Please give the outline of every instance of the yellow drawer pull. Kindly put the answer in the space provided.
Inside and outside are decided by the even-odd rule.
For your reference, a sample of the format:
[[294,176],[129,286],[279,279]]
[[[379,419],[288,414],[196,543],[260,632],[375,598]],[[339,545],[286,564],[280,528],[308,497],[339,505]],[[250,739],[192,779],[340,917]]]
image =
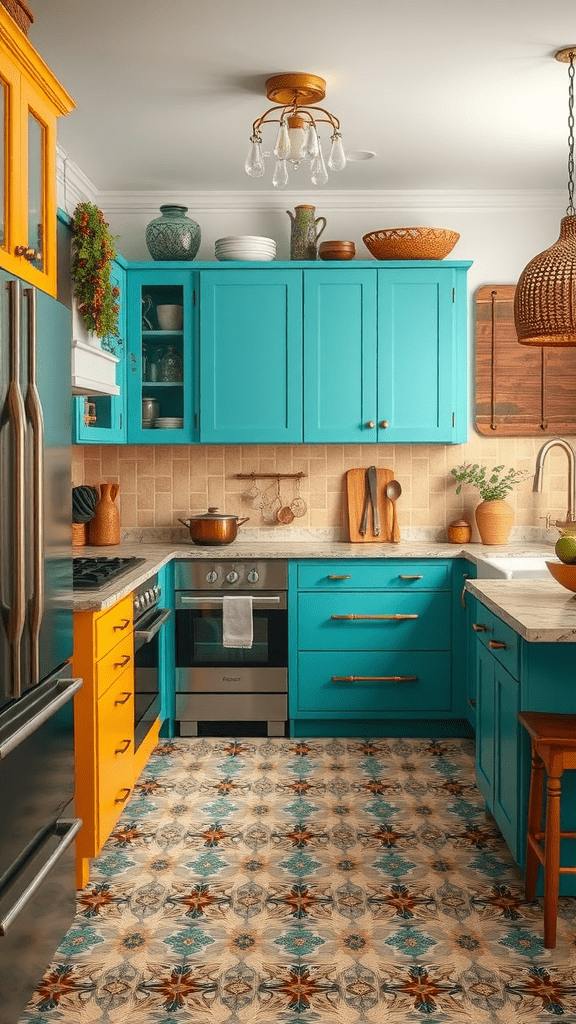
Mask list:
[[503,642],[496,641],[492,640],[490,640],[488,645],[493,649],[507,649],[507,645]]
[[414,681],[418,681],[419,676],[400,676],[396,675],[394,676],[332,676],[331,681],[353,682],[364,681],[390,681],[395,682]]
[[333,580],[341,580],[350,579],[352,575],[348,574],[344,575],[329,574],[326,578]]
[[123,788],[120,792],[126,795],[115,798],[115,803],[125,803],[129,797],[131,792],[130,788]]
[[118,705],[122,705],[126,704],[132,695],[130,692],[125,692],[123,693],[124,699],[122,700],[119,699],[114,701],[116,707]]
[[113,626],[113,630],[116,631],[122,631],[132,624],[130,619],[124,619],[122,624],[117,624]]
[[418,614],[393,614],[387,615],[383,614],[371,615],[345,614],[341,615],[331,615],[331,619],[338,620],[400,620],[417,619],[419,618]]
[[125,655],[122,660],[122,661],[113,663],[115,668],[121,667],[125,667],[131,660],[131,656],[129,655]]
[[409,575],[405,574],[403,575],[399,574],[398,578],[401,579],[421,579],[423,578],[423,574],[417,575]]
[[131,739],[126,739],[121,742],[125,745],[122,747],[116,748],[115,753],[118,754],[122,754],[126,752],[130,748],[131,744]]
[[479,632],[488,632],[489,630],[487,626],[483,624],[476,623],[472,623],[472,627],[474,631]]

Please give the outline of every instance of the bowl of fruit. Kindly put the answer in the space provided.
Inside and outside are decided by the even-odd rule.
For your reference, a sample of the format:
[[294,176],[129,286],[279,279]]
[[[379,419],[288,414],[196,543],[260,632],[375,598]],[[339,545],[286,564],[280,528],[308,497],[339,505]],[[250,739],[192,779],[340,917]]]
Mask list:
[[556,581],[569,590],[576,593],[576,523],[574,527],[562,529],[561,534],[555,546],[555,553],[560,561],[546,561],[547,569]]

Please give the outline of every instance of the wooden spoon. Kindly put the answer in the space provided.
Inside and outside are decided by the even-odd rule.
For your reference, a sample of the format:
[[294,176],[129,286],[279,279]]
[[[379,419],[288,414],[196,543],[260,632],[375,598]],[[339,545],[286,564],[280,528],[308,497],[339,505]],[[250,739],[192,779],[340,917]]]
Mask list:
[[396,504],[397,499],[402,495],[402,487],[396,479],[392,479],[386,486],[385,491],[386,496],[392,503],[393,511],[392,534],[392,542],[397,543],[401,540],[401,536],[397,517]]

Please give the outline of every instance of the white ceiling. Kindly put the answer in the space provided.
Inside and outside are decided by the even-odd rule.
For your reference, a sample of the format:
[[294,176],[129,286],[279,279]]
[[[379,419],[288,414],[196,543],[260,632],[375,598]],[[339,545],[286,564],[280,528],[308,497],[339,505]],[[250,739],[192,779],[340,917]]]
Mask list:
[[[267,76],[286,71],[308,71],[327,80],[325,106],[340,118],[346,150],[373,149],[378,155],[370,161],[351,163],[325,186],[337,190],[490,189],[566,189],[567,176],[568,67],[552,57],[558,48],[576,44],[575,0],[318,0],[266,3],[261,0],[30,0],[35,20],[28,37],[77,103],[77,109],[59,124],[59,144],[100,191],[263,191],[271,188],[272,165],[264,178],[248,179],[243,168],[253,120],[269,106],[263,87]],[[288,188],[310,187],[304,167],[291,176]]]

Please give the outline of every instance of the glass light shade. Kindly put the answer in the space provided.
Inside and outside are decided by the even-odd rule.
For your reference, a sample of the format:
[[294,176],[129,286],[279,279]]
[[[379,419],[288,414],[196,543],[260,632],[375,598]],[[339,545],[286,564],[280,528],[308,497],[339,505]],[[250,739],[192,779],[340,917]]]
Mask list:
[[329,179],[329,177],[324,160],[320,141],[318,141],[318,153],[311,165],[311,179],[313,184],[318,185],[323,185],[327,183]]
[[290,153],[288,159],[295,164],[300,163],[303,158],[303,151],[305,146],[307,133],[303,127],[289,128],[288,132],[290,145]]
[[308,159],[312,160],[317,156],[318,150],[318,137],[314,125],[310,125],[307,132],[305,144],[302,153],[302,159]]
[[258,142],[252,141],[248,153],[245,164],[245,170],[248,175],[254,177],[260,177],[264,175],[265,169],[264,163],[262,155],[261,146]]
[[340,133],[335,132],[332,138],[332,144],[328,162],[328,168],[332,171],[338,171],[344,169],[346,165],[346,156],[344,150]]
[[527,265],[520,276],[515,292],[514,307],[515,324],[519,342],[524,345],[565,347],[576,346],[576,215],[569,215],[562,218],[559,238],[553,245],[533,258]]
[[273,151],[279,161],[283,161],[289,158],[291,150],[291,144],[288,129],[285,123],[281,121]]
[[272,180],[273,187],[279,189],[284,188],[288,183],[288,173],[285,160],[277,160]]

